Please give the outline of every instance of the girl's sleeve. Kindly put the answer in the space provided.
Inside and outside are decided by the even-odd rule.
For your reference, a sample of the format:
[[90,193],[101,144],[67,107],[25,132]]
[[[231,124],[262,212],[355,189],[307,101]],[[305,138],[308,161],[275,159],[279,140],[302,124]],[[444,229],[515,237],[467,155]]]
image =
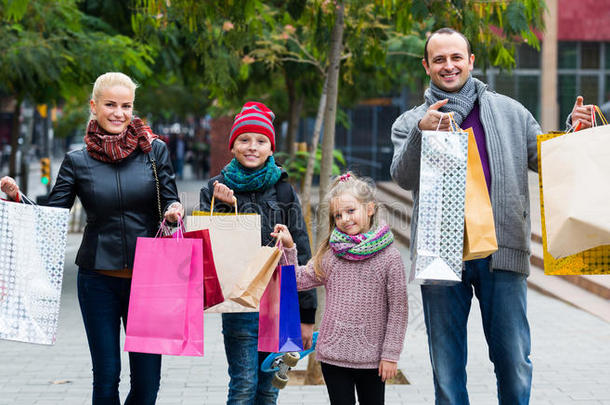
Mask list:
[[284,248],[282,256],[279,265],[294,265],[298,290],[306,290],[323,285],[324,285],[324,280],[320,280],[315,274],[313,263],[311,259],[307,264],[302,266],[298,265],[297,254],[297,250],[296,245],[291,248]]
[[402,258],[397,250],[394,250],[394,254],[388,263],[387,283],[388,317],[386,329],[386,333],[382,349],[381,359],[394,362],[398,361],[403,347],[406,331],[408,319],[408,299],[405,270]]

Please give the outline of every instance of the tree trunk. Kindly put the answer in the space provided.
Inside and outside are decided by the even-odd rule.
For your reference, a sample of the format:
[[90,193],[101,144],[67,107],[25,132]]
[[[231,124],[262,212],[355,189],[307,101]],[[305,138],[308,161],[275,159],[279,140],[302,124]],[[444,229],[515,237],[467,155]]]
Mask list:
[[[324,129],[322,143],[322,151],[320,173],[320,180],[319,195],[321,203],[326,194],[332,173],[334,144],[338,89],[339,73],[340,69],[341,55],[343,48],[342,42],[344,26],[344,5],[341,1],[337,6],[335,23],[331,35],[329,55],[328,80],[327,87],[327,99],[324,122]],[[317,240],[320,242],[327,232],[328,225],[327,220],[327,215],[318,208],[317,235]]]
[[294,158],[296,151],[296,142],[300,118],[304,102],[304,98],[303,94],[297,95],[296,85],[294,80],[290,78],[288,73],[285,71],[285,79],[289,102],[289,117],[287,134],[286,139],[286,143],[284,150],[289,156],[289,158]]
[[309,155],[303,184],[302,199],[302,206],[305,221],[310,240],[311,249],[313,252],[315,246],[317,246],[312,230],[311,190],[315,165],[317,150],[326,106],[327,94],[327,87],[328,79],[326,78],[323,86],[322,93],[320,97],[318,109],[314,126],[314,130],[311,142]]
[[[343,47],[342,43],[344,26],[344,5],[341,1],[337,6],[335,23],[331,35],[329,59],[326,87],[327,92],[324,122],[324,133],[322,145],[322,152],[320,174],[320,202],[322,202],[328,186],[332,172],[336,115],[340,60]],[[305,382],[312,384],[320,384],[323,380],[320,365],[314,358],[310,357]],[[317,233],[317,243],[318,245],[328,230],[327,216],[319,206],[318,210]],[[316,324],[320,324],[318,320],[324,309],[325,304],[323,297],[322,288],[318,288],[318,307],[316,317]]]
[[17,152],[19,144],[18,144],[20,129],[20,116],[22,100],[21,97],[18,97],[14,109],[13,114],[13,118],[11,134],[11,151],[9,163],[9,176],[15,179],[17,174],[16,161]]

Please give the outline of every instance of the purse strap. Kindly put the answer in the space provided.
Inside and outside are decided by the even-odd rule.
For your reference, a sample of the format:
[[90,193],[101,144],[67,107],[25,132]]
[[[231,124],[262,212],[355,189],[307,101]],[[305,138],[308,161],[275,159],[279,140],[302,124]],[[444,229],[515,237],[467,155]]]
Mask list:
[[151,163],[153,171],[155,181],[156,191],[157,203],[159,218],[159,222],[161,222],[163,217],[162,214],[161,206],[160,191],[160,185],[157,170],[155,159],[151,156],[153,152],[152,149],[147,155]]

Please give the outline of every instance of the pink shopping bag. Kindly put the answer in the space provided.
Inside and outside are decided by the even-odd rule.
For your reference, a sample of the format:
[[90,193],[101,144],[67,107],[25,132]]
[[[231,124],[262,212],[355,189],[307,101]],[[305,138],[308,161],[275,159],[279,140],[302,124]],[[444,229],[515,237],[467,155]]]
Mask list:
[[137,239],[124,351],[187,356],[203,356],[203,245],[201,239],[185,239],[180,237],[175,239],[141,237]]
[[265,352],[290,352],[303,350],[298,297],[295,272],[295,267],[291,265],[283,265],[276,268],[260,302],[258,347],[258,351]]

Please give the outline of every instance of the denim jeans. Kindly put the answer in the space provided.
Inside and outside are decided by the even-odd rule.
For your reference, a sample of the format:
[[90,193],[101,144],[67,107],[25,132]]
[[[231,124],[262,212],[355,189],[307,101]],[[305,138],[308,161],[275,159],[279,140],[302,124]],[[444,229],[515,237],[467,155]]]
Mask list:
[[488,345],[489,357],[493,364],[497,380],[498,402],[503,405],[515,405],[528,404],[531,390],[532,366],[529,358],[530,352],[530,333],[526,310],[526,297],[527,289],[526,276],[515,272],[498,270],[490,271],[490,258],[466,261],[461,283],[454,286],[435,286],[429,285],[421,287],[430,356],[433,370],[436,404],[464,405],[469,403],[466,385],[467,339],[467,324],[473,292],[479,300],[484,333]]
[[260,370],[260,366],[268,354],[257,350],[258,344],[258,312],[251,312],[247,313],[222,313],[222,322],[225,350],[229,367],[228,368],[230,379],[227,405],[272,405],[276,404],[279,390],[272,386],[273,373],[265,373]]
[[[120,342],[120,333],[121,321],[126,324],[130,293],[131,279],[107,276],[94,271],[80,268],[78,275],[78,297],[87,337],[93,365],[93,405],[120,405],[119,391],[118,389],[121,369],[120,358],[121,347]],[[160,383],[161,355],[129,352],[131,390],[124,405],[151,405],[155,404]]]

